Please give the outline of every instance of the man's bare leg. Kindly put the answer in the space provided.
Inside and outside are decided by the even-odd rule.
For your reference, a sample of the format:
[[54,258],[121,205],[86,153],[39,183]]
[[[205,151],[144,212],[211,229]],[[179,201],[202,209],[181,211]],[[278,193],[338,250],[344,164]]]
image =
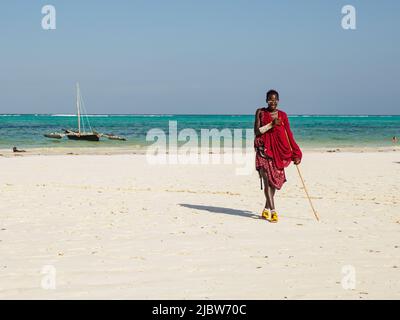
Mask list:
[[266,199],[266,203],[265,207],[268,209],[274,210],[275,209],[274,198],[275,192],[275,188],[269,185],[268,176],[264,169],[261,169],[260,172],[263,179],[264,185],[264,192]]
[[266,198],[268,199],[270,207],[271,210],[275,210],[274,197],[275,192],[275,188],[271,186],[268,183],[268,187],[265,188]]

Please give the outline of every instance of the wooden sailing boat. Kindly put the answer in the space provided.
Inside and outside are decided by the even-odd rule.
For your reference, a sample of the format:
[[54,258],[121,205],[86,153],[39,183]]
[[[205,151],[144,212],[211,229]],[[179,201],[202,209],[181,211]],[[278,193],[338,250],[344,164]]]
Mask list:
[[112,134],[105,134],[99,133],[93,130],[90,124],[80,91],[79,82],[76,86],[77,90],[77,96],[76,100],[77,114],[78,130],[62,129],[64,133],[58,133],[56,132],[43,134],[46,138],[61,139],[66,135],[68,139],[75,140],[99,141],[101,137],[106,137],[111,140],[115,140],[126,141],[127,139],[123,137]]
[[[86,130],[84,122],[84,118],[82,118],[81,105],[82,99],[80,93],[79,83],[78,82],[76,86],[77,88],[77,100],[76,98],[77,111],[78,127],[78,131],[70,130],[65,130],[66,135],[68,139],[75,140],[98,141],[99,141],[100,137],[100,134],[96,132],[92,129],[88,120],[89,119],[86,119],[87,121],[89,131],[86,131]],[[81,130],[81,122],[83,125],[83,130]],[[83,115],[85,116],[87,117],[87,115]]]

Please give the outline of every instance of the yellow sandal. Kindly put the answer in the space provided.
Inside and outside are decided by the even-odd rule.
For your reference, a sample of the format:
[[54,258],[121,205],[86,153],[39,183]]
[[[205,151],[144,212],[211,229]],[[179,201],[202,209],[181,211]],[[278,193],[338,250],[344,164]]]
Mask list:
[[266,209],[264,209],[261,216],[262,218],[268,220],[266,221],[270,221],[271,218],[270,211]]
[[271,218],[270,222],[273,223],[277,223],[278,221],[278,217],[277,212],[274,211],[273,213],[272,211]]

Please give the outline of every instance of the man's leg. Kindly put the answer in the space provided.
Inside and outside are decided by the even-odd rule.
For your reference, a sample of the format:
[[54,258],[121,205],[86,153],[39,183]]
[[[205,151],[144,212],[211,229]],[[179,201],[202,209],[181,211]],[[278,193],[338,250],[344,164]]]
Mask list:
[[270,207],[271,210],[275,210],[274,197],[275,192],[275,188],[271,186],[268,183],[268,187],[265,188],[266,198],[268,199]]
[[274,197],[275,192],[275,188],[271,187],[268,180],[268,176],[265,170],[261,168],[260,172],[263,179],[264,187],[264,192],[266,199],[266,203],[265,207],[269,209],[275,209],[273,195]]
[[274,198],[276,189],[272,186],[270,186],[271,194],[270,198],[272,199],[271,202],[271,210],[275,210]]

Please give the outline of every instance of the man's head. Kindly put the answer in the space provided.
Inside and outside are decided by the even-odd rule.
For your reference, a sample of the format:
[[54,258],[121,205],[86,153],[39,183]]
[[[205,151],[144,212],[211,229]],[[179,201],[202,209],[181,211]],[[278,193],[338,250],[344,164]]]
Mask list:
[[279,101],[279,93],[275,90],[271,89],[273,90],[269,90],[266,95],[266,101],[270,110],[271,111],[275,111],[277,108]]

